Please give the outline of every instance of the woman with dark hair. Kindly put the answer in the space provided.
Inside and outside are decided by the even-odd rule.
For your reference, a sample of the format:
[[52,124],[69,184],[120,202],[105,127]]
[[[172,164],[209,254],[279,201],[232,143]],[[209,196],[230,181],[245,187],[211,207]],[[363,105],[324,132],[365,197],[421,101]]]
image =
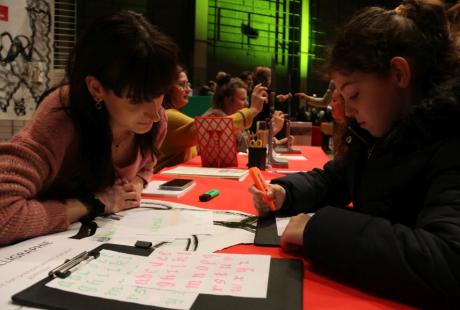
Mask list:
[[175,44],[147,21],[142,15],[131,12],[119,12],[93,22],[79,39],[70,57],[66,73],[67,83],[44,98],[31,121],[8,143],[0,144],[0,245],[36,236],[65,230],[73,222],[92,219],[97,216],[138,206],[142,189],[152,174],[159,148],[165,135],[166,121],[162,106],[163,94],[176,77],[177,52]]
[[[327,163],[324,168],[271,180],[270,191],[279,214],[293,215],[281,239],[281,246],[286,250],[301,250],[311,263],[312,269],[378,294],[425,308],[448,309],[460,309],[460,127],[460,96],[459,59],[450,33],[444,3],[434,0],[406,0],[394,10],[373,7],[361,10],[342,28],[333,46],[329,60],[329,71],[339,93],[343,97],[346,115],[349,119],[348,131],[342,136],[346,146],[344,154]],[[261,192],[251,187],[256,209],[262,213],[270,212]]]
[[[183,86],[189,85],[187,75],[183,68],[178,67],[179,74],[175,85],[172,86],[167,93],[163,105],[165,107],[168,121],[168,125],[167,134],[161,150],[161,155],[158,163],[155,168],[156,172],[165,167],[173,166],[184,162],[192,158],[197,155],[197,132],[194,119],[181,112],[181,110],[188,102],[188,94],[190,88],[184,90]],[[261,111],[263,106],[267,99],[266,88],[259,85],[254,90],[252,97],[253,102],[249,108],[242,106],[230,115],[233,120],[235,130],[240,131],[251,126],[253,118]]]

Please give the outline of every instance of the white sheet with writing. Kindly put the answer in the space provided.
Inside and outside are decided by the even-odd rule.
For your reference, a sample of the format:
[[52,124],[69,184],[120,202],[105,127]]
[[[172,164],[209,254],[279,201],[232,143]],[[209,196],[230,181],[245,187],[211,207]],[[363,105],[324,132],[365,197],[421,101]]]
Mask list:
[[198,294],[194,293],[165,290],[152,289],[144,287],[135,286],[127,280],[131,275],[139,273],[139,269],[143,269],[146,262],[146,258],[107,250],[102,250],[99,257],[81,265],[72,271],[71,275],[63,279],[57,278],[47,283],[46,286],[75,293],[108,299],[174,309],[189,310],[193,304]]
[[128,282],[143,287],[168,289],[189,292],[193,292],[217,295],[226,295],[259,298],[266,298],[267,292],[270,263],[270,256],[262,255],[244,255],[234,254],[181,252],[155,251],[150,256],[145,266],[129,276]]
[[[89,238],[95,241],[129,245],[132,246],[138,240],[149,241],[156,245],[161,244],[160,248],[163,250],[176,251],[189,251],[207,253],[217,251],[238,244],[252,244],[254,240],[254,236],[256,220],[251,224],[238,226],[243,220],[247,220],[250,215],[246,213],[232,210],[210,210],[198,208],[193,206],[176,203],[150,199],[143,199],[141,203],[141,208],[133,209],[119,213],[121,220],[115,220],[108,218],[96,218],[98,228],[95,235]],[[192,211],[206,213],[206,219],[211,213],[213,222],[212,229],[207,227],[202,230],[206,234],[197,234],[191,233],[187,235],[183,230],[180,236],[168,235],[144,234],[139,234],[138,230],[129,230],[122,228],[131,221],[125,222],[123,218],[136,214],[136,217],[142,217],[149,218],[151,214],[161,216],[161,211],[166,210],[175,210]]]
[[67,238],[73,235],[78,231],[80,223],[77,223],[71,227],[69,231],[35,238],[12,245],[6,247],[0,248],[0,309],[5,310],[30,309],[27,307],[22,307],[11,303],[11,296],[23,290],[47,276],[49,271],[55,267],[63,263],[65,259],[75,256],[85,250],[90,250],[100,245],[100,243],[92,241],[71,239]]
[[122,236],[130,235],[149,236],[156,236],[161,235],[171,237],[198,234],[211,234],[213,231],[213,217],[212,212],[204,212],[180,209],[173,210],[163,210],[165,211],[156,210],[148,212],[131,212],[126,214],[120,221],[121,226],[116,234]]
[[[243,255],[231,254],[179,252],[155,251],[148,258],[111,251],[103,250],[99,258],[93,260],[77,269],[72,275],[65,279],[59,279],[51,281],[47,285],[53,287],[84,294],[106,298],[113,298],[115,289],[117,294],[115,299],[124,300],[128,298],[137,300],[138,290],[144,295],[146,289],[150,296],[163,297],[167,300],[175,300],[175,305],[180,304],[177,300],[193,296],[193,294],[201,293],[217,295],[228,295],[244,297],[266,298],[270,263],[270,257],[262,255]],[[170,306],[170,304],[157,304],[162,301],[155,300],[157,306]]]

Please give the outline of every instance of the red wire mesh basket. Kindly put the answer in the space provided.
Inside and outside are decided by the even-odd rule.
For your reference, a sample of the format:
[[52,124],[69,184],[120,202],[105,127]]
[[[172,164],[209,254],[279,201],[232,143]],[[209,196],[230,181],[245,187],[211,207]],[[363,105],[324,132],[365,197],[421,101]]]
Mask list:
[[228,117],[196,117],[195,122],[197,129],[199,150],[203,167],[230,167],[238,165],[237,156],[237,149],[236,138],[233,129],[233,120]]

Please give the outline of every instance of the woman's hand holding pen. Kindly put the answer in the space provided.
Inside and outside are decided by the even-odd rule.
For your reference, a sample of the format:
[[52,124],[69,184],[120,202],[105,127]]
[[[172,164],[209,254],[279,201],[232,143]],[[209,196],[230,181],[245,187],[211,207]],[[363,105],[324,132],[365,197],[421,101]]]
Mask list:
[[267,89],[266,87],[262,86],[262,84],[257,84],[254,88],[252,92],[251,99],[251,104],[250,108],[254,117],[259,113],[262,111],[263,107],[264,104],[268,102],[268,98]]
[[95,195],[101,202],[105,204],[105,213],[115,213],[127,209],[133,208],[139,206],[141,197],[139,191],[133,183],[128,181],[125,179],[117,179],[114,185],[100,192]]
[[293,216],[290,220],[282,236],[281,235],[281,240],[280,244],[283,249],[287,251],[293,251],[297,250],[301,247],[303,247],[303,241],[304,231],[307,224],[311,218],[311,216],[307,214],[298,214],[300,215]]
[[[264,192],[260,191],[253,184],[249,189],[249,191],[253,197],[255,209],[258,211],[259,215],[267,214],[267,213],[271,212],[270,208],[264,199]],[[269,189],[268,193],[268,197],[272,199],[274,203],[276,211],[280,209],[284,202],[286,195],[285,189],[281,186],[276,184],[268,184]]]

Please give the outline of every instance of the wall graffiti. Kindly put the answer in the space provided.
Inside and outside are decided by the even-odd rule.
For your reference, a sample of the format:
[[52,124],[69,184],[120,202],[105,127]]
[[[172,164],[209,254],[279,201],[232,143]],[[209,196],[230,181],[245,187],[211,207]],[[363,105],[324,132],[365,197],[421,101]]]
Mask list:
[[[35,109],[38,100],[45,90],[50,87],[50,77],[52,61],[52,26],[51,7],[49,1],[41,0],[28,0],[24,2],[24,8],[27,21],[23,26],[15,31],[0,31],[0,119],[25,119],[30,118]],[[9,22],[14,22],[14,17],[12,16]]]

